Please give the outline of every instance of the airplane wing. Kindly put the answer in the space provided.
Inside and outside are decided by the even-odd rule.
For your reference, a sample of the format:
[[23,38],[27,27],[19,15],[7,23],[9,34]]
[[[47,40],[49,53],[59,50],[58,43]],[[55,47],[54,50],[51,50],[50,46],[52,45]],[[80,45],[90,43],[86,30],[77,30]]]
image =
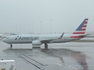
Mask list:
[[46,43],[44,42],[49,43],[51,42],[55,39],[45,39],[47,40],[42,40],[39,42],[44,43]]
[[55,38],[44,39],[40,39],[32,41],[32,43],[33,45],[46,43],[53,43],[54,40],[61,39],[63,37],[64,33],[63,33],[59,36],[61,37]]
[[38,44],[49,43],[53,41],[53,39],[43,39],[39,40],[36,40],[32,41],[33,46],[34,44]]
[[44,42],[48,43],[52,42],[54,40],[58,39],[62,39],[63,35],[64,37],[64,31],[59,38],[48,39],[44,39],[43,41],[43,39],[39,41],[42,43],[46,43]]

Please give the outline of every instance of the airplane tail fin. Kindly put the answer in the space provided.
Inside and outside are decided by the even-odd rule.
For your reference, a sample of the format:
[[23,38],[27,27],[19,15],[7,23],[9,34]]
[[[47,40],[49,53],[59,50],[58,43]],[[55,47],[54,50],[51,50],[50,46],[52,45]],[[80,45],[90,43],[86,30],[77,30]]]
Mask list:
[[81,24],[79,26],[73,33],[74,34],[85,34],[85,33],[87,26],[88,22],[88,18],[85,18]]

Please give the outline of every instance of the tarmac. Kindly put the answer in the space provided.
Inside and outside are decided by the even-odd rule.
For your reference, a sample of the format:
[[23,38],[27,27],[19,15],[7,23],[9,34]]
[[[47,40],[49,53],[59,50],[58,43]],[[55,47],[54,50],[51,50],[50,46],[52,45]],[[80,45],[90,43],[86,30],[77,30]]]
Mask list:
[[19,44],[13,45],[13,47],[14,48],[10,49],[8,44],[1,42],[0,43],[0,58],[2,59],[6,59],[8,60],[13,59],[15,60],[16,70],[28,70],[26,69],[31,70],[93,70],[94,68],[94,42],[74,42],[53,44],[49,44],[49,49],[44,49],[44,45],[43,45],[39,48],[32,48],[32,44]]

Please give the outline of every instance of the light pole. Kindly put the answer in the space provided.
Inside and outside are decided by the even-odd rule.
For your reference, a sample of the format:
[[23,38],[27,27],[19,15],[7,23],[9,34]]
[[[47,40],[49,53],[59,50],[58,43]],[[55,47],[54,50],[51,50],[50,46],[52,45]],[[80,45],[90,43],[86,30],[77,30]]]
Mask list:
[[50,33],[52,33],[52,19],[50,19]]
[[40,25],[41,29],[41,35],[42,33],[42,20],[41,23],[41,27]]

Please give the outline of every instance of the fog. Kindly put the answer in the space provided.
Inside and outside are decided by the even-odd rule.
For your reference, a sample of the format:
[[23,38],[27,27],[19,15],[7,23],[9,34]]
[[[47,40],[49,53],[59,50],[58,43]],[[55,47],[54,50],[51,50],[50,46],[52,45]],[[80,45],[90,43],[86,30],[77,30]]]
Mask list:
[[93,11],[94,3],[93,5],[94,1],[94,0],[0,0],[0,33],[55,33],[70,32],[74,31],[84,19],[85,18],[89,18],[89,23],[87,29],[88,33],[90,31],[94,31],[93,28],[94,30],[93,24],[94,26],[94,15],[93,17],[94,13],[94,9]]

